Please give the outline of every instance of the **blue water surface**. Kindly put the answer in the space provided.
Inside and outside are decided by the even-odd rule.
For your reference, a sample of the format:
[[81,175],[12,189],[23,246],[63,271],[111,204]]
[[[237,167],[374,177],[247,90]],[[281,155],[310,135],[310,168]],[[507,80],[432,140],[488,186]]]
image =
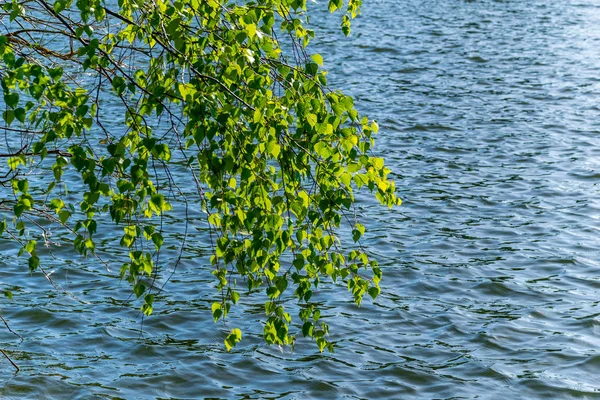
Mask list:
[[[264,313],[259,299],[244,296],[225,323],[213,324],[209,306],[215,297],[214,280],[207,258],[211,243],[199,211],[188,226],[186,250],[179,266],[167,260],[161,278],[163,282],[173,273],[151,317],[143,320],[134,305],[128,305],[129,285],[117,279],[119,266],[108,267],[94,258],[78,259],[68,245],[56,250],[52,278],[71,295],[56,290],[38,273],[31,275],[9,242],[0,242],[0,280],[13,286],[14,299],[0,303],[0,312],[24,341],[0,328],[0,344],[22,368],[17,375],[7,361],[0,358],[0,398],[82,398],[397,399],[600,398],[600,184],[600,3],[593,0],[445,0],[370,0],[353,26],[350,39],[340,34],[338,16],[328,16],[323,3],[309,5],[317,12],[311,21],[319,36],[314,49],[324,55],[331,85],[354,95],[358,109],[379,121],[381,128],[376,149],[394,172],[404,205],[391,211],[377,206],[367,195],[359,197],[362,219],[369,230],[365,244],[384,266],[383,296],[358,308],[342,286],[327,284],[314,300],[322,303],[323,317],[330,325],[337,352],[320,354],[312,342],[299,338],[295,350],[266,346],[260,337]],[[244,341],[230,354],[225,351],[222,340],[233,326],[245,331]],[[166,222],[183,230],[184,211],[175,209]],[[162,256],[174,261],[179,251],[175,245]],[[101,232],[108,247],[115,232]]]

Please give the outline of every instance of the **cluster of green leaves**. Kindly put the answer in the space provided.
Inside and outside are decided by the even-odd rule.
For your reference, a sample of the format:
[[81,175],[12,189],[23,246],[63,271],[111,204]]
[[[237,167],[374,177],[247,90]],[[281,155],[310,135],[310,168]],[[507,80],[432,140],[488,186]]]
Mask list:
[[[41,216],[72,232],[75,249],[82,254],[96,254],[97,215],[107,215],[124,230],[119,244],[130,254],[119,273],[130,282],[145,314],[151,314],[156,288],[146,286],[144,277],[155,277],[164,233],[156,220],[183,198],[188,201],[169,172],[172,165],[184,166],[210,228],[214,246],[211,261],[220,297],[211,307],[215,322],[225,317],[243,293],[235,277],[246,282],[248,292],[265,291],[264,339],[268,344],[293,345],[292,317],[284,306],[284,299],[295,296],[301,304],[299,315],[303,335],[314,339],[320,350],[333,347],[328,338],[328,327],[311,297],[324,277],[344,282],[359,306],[365,294],[377,298],[382,271],[359,244],[366,229],[355,219],[355,189],[368,188],[381,203],[391,207],[400,203],[383,160],[372,155],[373,135],[379,130],[376,123],[358,115],[351,97],[328,90],[322,57],[304,50],[315,33],[308,28],[306,0],[263,0],[227,3],[222,0],[119,0],[117,5],[108,1],[32,0],[26,3],[8,2],[2,6],[8,29],[0,38],[1,82],[4,96],[3,129],[21,138],[22,148],[8,155],[7,176],[13,192],[1,203],[13,216],[0,225],[3,234],[19,242],[32,270],[41,268],[36,241],[27,239],[37,227],[43,240],[45,228],[36,222]],[[361,0],[329,0],[329,11],[343,10],[342,31],[349,35],[351,19],[358,14]],[[119,134],[104,128],[102,108],[106,98],[121,108],[124,129]],[[62,190],[65,170],[76,171],[84,188],[78,201],[68,200]],[[52,171],[34,191],[22,171],[46,168]],[[338,232],[344,225],[350,228],[356,246],[349,252],[343,248]],[[242,339],[241,330],[233,329],[224,342],[228,350]],[[63,48],[42,40],[49,34],[64,39]],[[72,76],[83,71],[90,77],[85,82]]]

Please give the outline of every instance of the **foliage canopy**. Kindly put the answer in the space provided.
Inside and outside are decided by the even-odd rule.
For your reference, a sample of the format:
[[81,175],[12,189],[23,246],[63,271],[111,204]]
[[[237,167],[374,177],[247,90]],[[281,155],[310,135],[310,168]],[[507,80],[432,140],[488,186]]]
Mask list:
[[[98,255],[97,233],[106,224],[122,226],[120,245],[128,255],[120,270],[120,277],[130,283],[144,313],[150,316],[159,287],[152,283],[166,261],[158,257],[166,240],[162,222],[172,207],[183,207],[188,217],[195,212],[207,219],[213,252],[211,261],[219,297],[212,305],[213,320],[224,319],[243,291],[234,282],[245,282],[249,291],[265,293],[264,339],[269,344],[294,345],[289,327],[292,320],[281,300],[292,293],[301,303],[299,315],[304,336],[313,337],[321,351],[331,347],[318,307],[309,300],[323,277],[344,281],[359,305],[364,295],[378,296],[381,271],[359,244],[365,229],[356,219],[354,189],[366,186],[382,204],[390,206],[400,203],[383,161],[370,153],[378,124],[358,115],[351,97],[328,89],[321,55],[308,55],[306,47],[315,34],[309,29],[306,0],[267,0],[227,2],[220,0],[12,0],[1,5],[0,74],[3,94],[2,129],[6,138],[1,205],[7,217],[0,225],[2,236],[17,243],[31,270],[44,270],[45,246],[52,249],[51,231],[69,232],[74,248],[83,255]],[[361,0],[329,0],[329,11],[342,10],[341,31],[349,35],[351,19],[358,14]],[[343,249],[339,235],[340,229],[351,233],[356,245],[349,251]],[[241,340],[242,332],[234,328],[224,341],[228,350]]]

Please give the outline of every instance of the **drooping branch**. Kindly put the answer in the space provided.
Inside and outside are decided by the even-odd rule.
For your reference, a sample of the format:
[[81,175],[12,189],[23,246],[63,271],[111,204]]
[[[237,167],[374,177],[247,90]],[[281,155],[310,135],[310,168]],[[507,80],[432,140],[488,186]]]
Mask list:
[[[266,4],[181,0],[144,3],[124,0],[111,7],[97,0],[77,3],[77,9],[67,0],[51,4],[46,0],[25,1],[0,16],[9,20],[0,39],[0,54],[5,62],[0,75],[5,103],[3,118],[7,150],[0,151],[0,159],[8,160],[6,211],[14,214],[8,226],[0,225],[0,231],[20,247],[32,271],[39,270],[53,283],[38,255],[36,237],[51,247],[42,218],[71,235],[76,250],[83,255],[97,255],[96,231],[106,218],[121,228],[117,241],[127,254],[119,276],[130,283],[145,315],[152,314],[154,298],[162,288],[154,286],[163,260],[160,256],[164,241],[179,239],[179,260],[187,249],[188,239],[168,235],[171,227],[162,220],[176,203],[185,208],[185,236],[191,218],[205,218],[213,254],[209,261],[217,282],[218,297],[211,307],[215,321],[225,317],[241,295],[233,283],[239,275],[247,282],[251,293],[261,290],[265,296],[264,338],[268,344],[293,345],[292,319],[283,300],[289,291],[304,305],[299,313],[303,334],[314,339],[321,350],[334,346],[327,337],[328,329],[311,297],[323,277],[344,281],[359,305],[365,295],[378,296],[381,271],[359,242],[365,228],[356,221],[353,190],[365,186],[385,205],[397,204],[395,189],[382,160],[370,153],[377,124],[359,116],[350,98],[327,88],[322,56],[310,56],[305,47],[315,34],[305,27],[305,5],[274,0]],[[356,244],[347,252],[338,229],[349,229]],[[233,329],[224,341],[228,350],[241,339],[241,331]],[[355,14],[360,1],[349,0],[343,22]],[[193,184],[189,187],[176,181],[172,169],[176,167]],[[75,187],[69,198],[59,189],[67,184]],[[343,5],[337,0],[329,2],[332,11]]]

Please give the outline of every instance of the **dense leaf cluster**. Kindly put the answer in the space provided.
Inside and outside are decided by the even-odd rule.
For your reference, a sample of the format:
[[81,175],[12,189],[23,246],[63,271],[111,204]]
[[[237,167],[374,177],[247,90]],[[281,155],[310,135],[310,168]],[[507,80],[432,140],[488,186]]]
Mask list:
[[[225,318],[242,291],[235,282],[245,282],[248,291],[266,293],[264,339],[270,344],[293,345],[294,338],[289,329],[292,319],[281,300],[292,293],[302,304],[299,314],[304,335],[314,338],[320,350],[333,347],[327,338],[328,329],[311,297],[323,277],[345,282],[358,305],[366,293],[375,298],[379,293],[380,269],[359,244],[365,229],[355,218],[355,190],[364,186],[388,207],[400,203],[383,159],[372,156],[373,136],[378,130],[377,124],[359,116],[350,97],[328,89],[321,55],[308,55],[305,48],[315,33],[307,28],[306,0],[269,0],[226,2],[222,0],[54,0],[11,1],[0,6],[4,29],[0,36],[0,75],[3,93],[2,129],[9,138],[1,204],[8,217],[0,226],[0,233],[19,243],[32,271],[40,268],[39,243],[53,245],[47,237],[48,225],[71,232],[75,249],[84,255],[99,253],[95,236],[106,215],[123,229],[120,244],[129,255],[119,272],[131,285],[136,296],[143,299],[142,312],[151,315],[157,287],[148,287],[160,267],[160,251],[165,239],[161,218],[178,204],[196,203],[209,224],[213,250],[211,261],[220,297],[212,306],[214,321]],[[350,20],[358,14],[361,0],[329,0],[330,11],[342,10],[342,32],[349,34]],[[352,232],[355,248],[344,251],[337,232],[345,227]],[[107,107],[121,119],[123,130],[107,129]],[[228,350],[241,340],[242,332],[234,328],[224,342]],[[63,187],[77,179],[85,190],[67,195]],[[186,182],[174,180],[171,169],[185,170]],[[42,171],[43,179],[31,179]]]

